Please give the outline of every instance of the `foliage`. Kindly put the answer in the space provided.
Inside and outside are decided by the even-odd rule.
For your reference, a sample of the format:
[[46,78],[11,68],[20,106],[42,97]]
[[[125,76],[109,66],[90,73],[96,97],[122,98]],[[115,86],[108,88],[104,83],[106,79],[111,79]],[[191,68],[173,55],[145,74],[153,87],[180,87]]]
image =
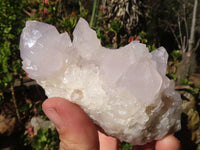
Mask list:
[[173,50],[171,54],[172,57],[174,61],[179,60],[181,55],[181,54],[180,50]]
[[122,27],[122,25],[119,21],[115,20],[111,23],[111,25],[108,29],[108,31],[110,31],[114,33],[113,44],[113,48],[117,48],[119,46],[117,41],[118,39],[117,38],[118,34],[120,31]]
[[186,90],[191,93],[193,96],[197,97],[200,93],[200,85],[195,86],[194,84],[187,79],[183,79],[185,80],[182,80],[182,85],[189,85],[187,86],[191,87]]
[[77,2],[70,2],[73,4],[65,4],[68,2],[61,0],[62,1],[51,0],[53,1],[45,0],[36,0],[34,1],[29,1],[29,6],[31,6],[32,7],[27,7],[26,13],[28,14],[31,20],[36,20],[51,24],[55,26],[60,32],[64,32],[66,31],[71,35],[72,32],[77,22],[77,21],[80,17],[87,18],[89,12],[88,11],[88,10],[83,7],[82,6],[81,1]]
[[121,142],[123,143],[120,143],[119,148],[119,150],[132,150],[133,148],[134,147],[130,144],[125,142]]
[[95,21],[93,24],[93,26],[91,26],[96,32],[97,33],[97,37],[99,38],[102,43],[103,43],[104,39],[105,41],[105,36],[103,32],[105,31],[103,31],[104,29],[102,23],[103,25],[105,20],[106,19],[102,18],[102,15],[103,11],[101,10],[99,11],[95,11],[97,12],[96,15],[97,13]]
[[35,135],[30,131],[25,131],[25,133],[24,133],[26,137],[25,142],[26,147],[27,145],[31,145],[32,148],[38,150],[52,150],[59,149],[59,141],[58,134],[56,130],[51,128],[40,128],[37,132],[37,134]]
[[[24,21],[27,17],[23,13],[23,8],[24,8],[26,4],[26,0],[19,1],[5,0],[1,0],[0,3],[1,8],[0,15],[0,36],[1,34],[0,43],[0,95],[0,106],[8,102],[12,102],[15,107],[16,116],[17,116],[19,122],[21,121],[19,111],[17,107],[17,105],[14,93],[14,86],[13,86],[15,79],[20,78],[24,75],[24,73],[21,68],[21,62],[19,58],[19,42],[20,34],[24,25]],[[9,95],[10,96],[5,96],[5,95]]]
[[147,38],[147,33],[143,31],[142,30],[139,34],[140,38],[139,37],[140,42],[141,42],[147,45],[148,48],[150,52],[156,49],[156,46],[155,48],[154,44],[151,43]]
[[171,60],[168,61],[168,70],[166,74],[169,78],[174,80],[175,81],[177,80],[177,76],[176,75],[177,68],[180,62],[181,51],[179,50],[173,50],[170,54],[170,56],[169,56]]
[[19,78],[20,74],[22,74],[21,66],[21,62],[19,59],[19,51],[18,47],[19,43],[19,36],[24,25],[23,23],[26,17],[23,15],[22,11],[25,4],[24,0],[21,1],[3,0],[0,3],[1,8],[0,15],[0,23],[1,21],[0,28],[0,36],[1,34],[0,43],[0,68],[2,68],[0,71],[0,93],[1,93],[5,90],[11,87],[15,78]]
[[110,31],[115,33],[119,33],[120,29],[121,31],[122,25],[119,21],[115,20],[111,23],[111,26],[107,29]]
[[197,150],[200,150],[200,145],[198,145]]
[[175,82],[177,78],[175,74],[173,73],[169,73],[167,70],[166,75],[168,78],[174,80]]

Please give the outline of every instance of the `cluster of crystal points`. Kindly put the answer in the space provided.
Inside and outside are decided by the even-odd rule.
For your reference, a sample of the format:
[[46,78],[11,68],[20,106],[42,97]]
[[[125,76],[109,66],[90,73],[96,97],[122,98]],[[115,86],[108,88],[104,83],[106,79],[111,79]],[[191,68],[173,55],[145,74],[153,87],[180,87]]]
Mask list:
[[101,46],[100,42],[95,33],[84,19],[80,18],[73,33],[73,42],[67,33],[59,33],[54,26],[36,21],[27,21],[26,26],[23,30],[20,41],[21,58],[23,59],[23,69],[28,73],[29,77],[36,80],[45,90],[48,97],[63,97],[79,105],[93,120],[97,124],[109,135],[116,137],[121,140],[137,145],[144,144],[153,140],[161,139],[164,135],[180,130],[181,97],[174,89],[174,82],[170,80],[166,77],[166,70],[168,55],[165,49],[162,47],[149,53],[148,49],[145,44],[142,44],[136,41],[118,49],[110,49]]

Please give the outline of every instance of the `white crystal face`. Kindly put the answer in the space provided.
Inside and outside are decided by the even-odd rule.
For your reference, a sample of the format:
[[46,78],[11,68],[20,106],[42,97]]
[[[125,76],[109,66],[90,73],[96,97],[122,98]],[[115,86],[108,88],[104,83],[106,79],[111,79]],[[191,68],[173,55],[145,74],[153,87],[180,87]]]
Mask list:
[[166,77],[166,71],[168,55],[165,49],[162,47],[150,53],[145,45],[136,41],[118,49],[109,49],[101,46],[100,42],[97,37],[95,31],[90,28],[88,23],[81,17],[73,33],[73,42],[67,33],[59,34],[57,30],[53,26],[35,21],[27,21],[26,26],[23,30],[20,41],[20,49],[23,62],[23,69],[44,88],[48,97],[63,97],[78,105],[90,116],[92,120],[104,130],[107,134],[118,138],[119,140],[128,142],[134,145],[141,145],[154,140],[160,139],[167,134],[180,130],[181,97],[174,89],[174,82],[170,80]]

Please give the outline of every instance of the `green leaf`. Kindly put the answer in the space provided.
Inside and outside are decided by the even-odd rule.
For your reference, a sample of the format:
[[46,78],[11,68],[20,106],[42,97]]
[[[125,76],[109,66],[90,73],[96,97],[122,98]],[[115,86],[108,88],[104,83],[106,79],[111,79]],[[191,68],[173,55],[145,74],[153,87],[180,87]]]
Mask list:
[[176,75],[172,73],[170,74],[168,71],[166,74],[169,79],[172,79],[176,81],[177,79]]
[[12,66],[12,71],[15,73],[13,74],[18,74],[20,72],[22,65],[21,66],[21,61],[19,60],[15,60],[17,61],[13,61]]
[[142,31],[138,34],[140,35],[142,39],[145,39],[147,34],[146,32]]
[[42,143],[43,142],[46,142],[47,140],[46,135],[43,135],[41,138]]
[[200,144],[198,144],[197,149],[198,150],[200,150]]
[[120,143],[119,148],[119,150],[132,150],[133,149],[133,145],[130,144],[125,142],[121,142],[123,143]]
[[12,27],[8,27],[4,29],[4,33],[7,34],[11,31]]
[[35,139],[34,139],[31,144],[32,147],[36,149],[41,149],[41,147],[37,140]]
[[14,39],[15,37],[13,34],[9,34],[7,35],[8,39]]
[[82,10],[79,16],[79,17],[86,18],[88,15],[88,11],[89,10],[86,9]]
[[3,79],[4,79],[4,81],[8,83],[9,82],[11,82],[13,78],[12,77],[10,74],[6,74]]
[[3,71],[3,73],[8,73],[8,66],[9,68],[8,63],[8,59],[9,58],[5,57],[3,58],[1,63],[3,64],[1,64]]
[[191,87],[192,83],[189,81],[187,80],[189,79],[183,79],[182,82],[183,85],[190,85]]
[[181,54],[180,50],[173,50],[171,54],[171,55],[173,58],[174,59],[178,59],[181,55]]
[[107,29],[110,31],[115,33],[119,33],[120,29],[121,31],[122,26],[120,22],[116,20],[115,20],[111,23],[111,27]]
[[10,46],[10,42],[6,41],[3,45],[2,50],[1,48],[0,54],[5,57],[7,57],[11,55]]

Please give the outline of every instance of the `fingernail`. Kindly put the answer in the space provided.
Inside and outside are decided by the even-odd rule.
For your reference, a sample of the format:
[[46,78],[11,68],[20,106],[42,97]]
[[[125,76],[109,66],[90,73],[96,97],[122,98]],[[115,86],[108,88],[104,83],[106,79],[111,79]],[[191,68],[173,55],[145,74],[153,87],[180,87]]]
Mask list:
[[44,110],[45,113],[49,119],[53,122],[57,129],[58,130],[62,130],[64,127],[64,122],[63,121],[55,109],[51,108],[47,108],[49,109]]

